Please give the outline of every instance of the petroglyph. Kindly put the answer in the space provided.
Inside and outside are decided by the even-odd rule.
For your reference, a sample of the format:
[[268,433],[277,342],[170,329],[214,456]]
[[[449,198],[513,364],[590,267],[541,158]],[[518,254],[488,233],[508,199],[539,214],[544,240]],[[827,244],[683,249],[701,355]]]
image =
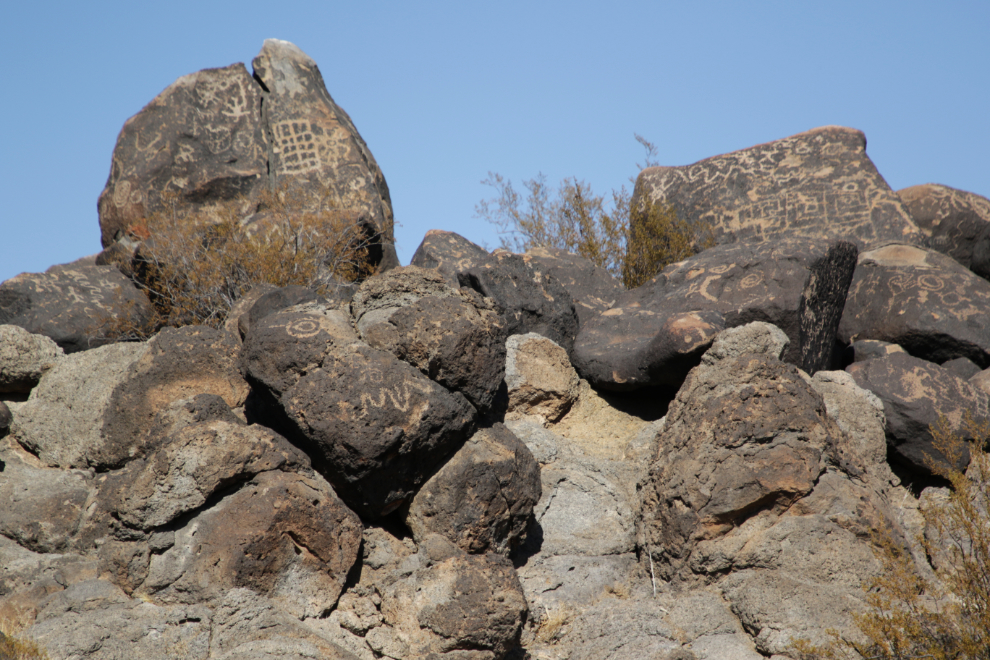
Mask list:
[[[297,174],[318,170],[326,165],[343,161],[347,150],[347,134],[338,126],[327,126],[301,120],[288,120],[276,123],[271,127],[274,138],[274,150],[278,160],[278,165],[281,172]],[[363,188],[364,180],[351,179],[347,183],[356,192]]]
[[641,173],[636,185],[636,196],[673,205],[679,216],[690,221],[708,222],[713,226],[719,243],[770,240],[783,235],[830,239],[845,238],[863,246],[871,246],[885,240],[912,241],[920,235],[898,198],[879,175],[865,153],[865,137],[857,131],[838,127],[827,127],[733,153],[713,157],[688,166],[649,168]]

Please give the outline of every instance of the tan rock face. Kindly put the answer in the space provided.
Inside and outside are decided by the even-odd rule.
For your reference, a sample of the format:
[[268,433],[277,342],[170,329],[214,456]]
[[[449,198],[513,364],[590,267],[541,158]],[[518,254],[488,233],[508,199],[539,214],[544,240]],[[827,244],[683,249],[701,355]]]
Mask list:
[[637,179],[634,197],[673,205],[679,217],[692,222],[708,222],[714,227],[719,243],[775,240],[785,236],[813,239],[848,240],[865,250],[888,241],[919,242],[923,237],[904,208],[900,198],[890,189],[866,154],[866,138],[860,131],[836,126],[827,126],[779,140],[703,160],[688,166],[646,168]]
[[19,326],[9,325],[0,325],[0,393],[27,393],[37,384],[43,373],[53,367],[58,359],[64,355],[63,351],[50,339],[41,335],[31,334]]
[[508,419],[524,416],[538,417],[545,423],[559,421],[568,411],[577,399],[579,379],[564,349],[551,340],[535,333],[514,335],[507,340],[506,374],[505,379],[509,394]]

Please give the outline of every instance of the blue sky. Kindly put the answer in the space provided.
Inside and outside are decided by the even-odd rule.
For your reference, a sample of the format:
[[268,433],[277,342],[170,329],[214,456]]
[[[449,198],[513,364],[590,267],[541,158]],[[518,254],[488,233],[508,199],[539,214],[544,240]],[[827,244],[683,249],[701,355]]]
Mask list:
[[870,156],[893,189],[934,181],[990,197],[990,2],[706,2],[346,2],[101,2],[33,2],[8,3],[2,11],[5,34],[0,46],[4,69],[0,124],[5,128],[0,168],[0,280],[100,251],[96,200],[105,183],[115,140],[124,122],[180,76],[204,68],[251,61],[268,36],[293,41],[318,63],[333,98],[349,113],[385,173],[395,209],[399,258],[406,264],[429,228],[449,229],[494,248],[499,241],[492,227],[473,217],[475,204],[493,192],[479,183],[492,170],[518,183],[542,171],[551,183],[575,175],[602,193],[626,183],[644,154],[632,135],[638,132],[658,145],[660,163],[677,166],[832,123],[864,130]]

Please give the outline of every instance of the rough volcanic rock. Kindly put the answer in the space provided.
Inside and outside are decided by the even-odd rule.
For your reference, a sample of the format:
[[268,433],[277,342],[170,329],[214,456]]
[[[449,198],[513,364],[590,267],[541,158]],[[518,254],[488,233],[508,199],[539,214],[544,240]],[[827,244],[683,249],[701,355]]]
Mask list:
[[850,344],[845,351],[843,362],[847,365],[868,360],[882,358],[894,353],[906,353],[902,347],[893,343],[877,340],[864,339],[855,341]]
[[275,182],[302,192],[303,198],[329,198],[342,217],[362,224],[373,237],[370,262],[387,268],[397,264],[392,229],[392,210],[385,178],[347,114],[333,102],[315,63],[292,43],[269,39],[253,62],[254,76],[240,63],[218,69],[209,69],[181,77],[125,123],[115,146],[110,174],[99,201],[103,262],[128,258],[147,233],[144,218],[167,209],[184,221],[209,220],[219,204],[231,205],[245,218],[257,210],[259,194]]
[[114,400],[116,387],[126,380],[130,367],[149,351],[145,343],[110,345],[66,356],[45,374],[26,402],[18,408],[10,433],[20,444],[39,457],[45,465],[63,467],[87,467],[105,464],[108,457],[117,457],[118,450],[107,435],[105,421]]
[[136,588],[137,594],[145,594],[162,603],[194,603],[216,601],[227,589],[245,587],[276,600],[289,612],[297,616],[318,616],[332,607],[343,590],[348,572],[358,559],[361,536],[361,521],[336,495],[327,482],[317,475],[287,473],[275,470],[258,474],[236,491],[173,528],[171,539],[150,555],[146,576]]
[[39,466],[29,455],[0,441],[0,501],[4,502],[4,509],[0,519],[0,534],[16,541],[25,548],[40,553],[55,553],[67,551],[80,525],[86,508],[95,492],[92,474],[87,471],[50,469]]
[[505,378],[509,396],[508,417],[513,418],[524,415],[540,417],[544,422],[556,422],[568,412],[578,397],[579,379],[568,358],[566,351],[551,340],[535,333],[528,333],[523,335],[513,335],[505,342],[507,352]]
[[533,268],[551,275],[557,279],[574,299],[580,325],[602,312],[610,308],[624,288],[613,276],[584,257],[556,248],[538,247],[527,250],[524,257]]
[[43,273],[23,273],[0,284],[0,324],[18,325],[31,333],[49,337],[67,353],[82,351],[110,343],[111,324],[130,324],[141,328],[151,315],[151,306],[146,296],[113,266],[71,265],[54,266]]
[[423,485],[413,499],[404,520],[416,539],[422,539],[431,533],[441,534],[469,553],[495,552],[506,555],[523,539],[535,505],[540,500],[541,492],[539,466],[529,449],[501,423],[490,428],[480,430],[434,475]]
[[5,437],[12,423],[13,419],[12,413],[6,403],[0,400],[0,438]]
[[[861,585],[881,570],[868,539],[876,529],[899,535],[874,455],[865,459],[862,443],[852,442],[831,417],[821,396],[797,369],[775,359],[772,354],[751,353],[706,361],[692,371],[670,408],[649,477],[642,483],[638,546],[648,554],[659,575],[685,585],[707,583],[721,592],[764,656],[785,653],[790,641],[803,636],[817,643],[827,641],[827,628],[851,630],[852,615],[863,608]],[[841,415],[850,421],[859,413]]]
[[53,366],[65,353],[49,338],[42,335],[32,334],[17,325],[0,325],[0,393],[28,393],[38,382],[43,374]]
[[[929,428],[937,422],[940,415],[946,417],[952,426],[964,437],[970,437],[962,423],[964,414],[968,412],[977,420],[990,419],[990,399],[985,392],[937,365],[903,353],[894,353],[885,358],[856,363],[846,368],[859,386],[872,392],[883,402],[886,419],[887,440],[896,459],[916,469],[926,472],[930,471],[928,460],[944,462],[946,458],[932,446],[933,438]],[[966,452],[956,466],[963,467],[969,460]]]
[[649,283],[620,295],[614,306],[583,326],[571,358],[578,373],[599,388],[625,390],[654,385],[678,385],[720,331],[755,321],[766,321],[781,328],[791,341],[784,359],[810,373],[831,366],[835,332],[855,265],[856,249],[846,242],[830,244],[807,241],[777,241],[764,243],[717,246],[669,267]]
[[338,212],[359,222],[381,238],[370,261],[386,269],[399,265],[394,247],[392,207],[386,181],[373,156],[348,115],[330,97],[316,63],[291,42],[268,38],[252,63],[255,77],[263,87],[262,120],[269,142],[269,168],[274,177],[305,189],[332,192]]
[[309,465],[308,457],[283,438],[265,427],[236,424],[226,421],[212,421],[185,426],[163,441],[161,447],[146,460],[135,460],[113,475],[101,490],[101,497],[119,520],[128,526],[146,531],[166,525],[183,514],[200,508],[218,491],[267,471],[296,469]]
[[458,274],[492,259],[487,251],[457,233],[439,230],[429,230],[411,260],[410,265],[425,268],[434,268],[440,271],[448,283],[458,287]]
[[990,200],[979,195],[937,184],[925,184],[910,187],[897,191],[909,215],[922,232],[928,236],[928,246],[951,257],[959,263],[985,278],[990,277]]
[[971,378],[982,371],[980,367],[967,358],[959,357],[942,363],[941,366],[955,375],[960,378],[967,380]]
[[373,650],[389,657],[409,659],[427,657],[473,660],[502,660],[517,644],[529,610],[511,562],[498,554],[468,555],[440,537],[424,542],[425,565],[385,589],[381,598],[381,611],[384,625],[367,632],[366,640]]
[[210,628],[210,610],[202,605],[161,607],[136,599],[130,599],[118,588],[103,580],[89,580],[71,586],[54,594],[45,601],[35,624],[24,633],[47,649],[53,659],[108,660],[115,658],[187,658],[191,660],[206,660],[209,656]]
[[232,409],[243,405],[250,390],[240,373],[236,360],[237,344],[226,333],[204,326],[188,326],[179,329],[165,328],[148,342],[146,352],[130,368],[128,373],[115,389],[104,417],[103,432],[106,442],[100,455],[90,457],[97,465],[116,467],[145,452],[146,432],[157,414],[174,401],[202,394],[216,394]]
[[506,333],[500,318],[490,302],[474,292],[448,286],[439,272],[411,266],[393,270],[364,282],[353,297],[351,308],[359,334],[370,346],[389,352],[420,370],[423,374],[450,390],[460,392],[483,414],[491,408],[499,391],[505,372]]
[[257,387],[280,406],[299,441],[306,442],[319,470],[324,473],[347,504],[363,515],[373,518],[392,512],[407,500],[443,460],[457,450],[470,434],[477,412],[462,394],[450,392],[404,362],[359,340],[343,312],[314,305],[291,308],[268,316],[252,327],[241,352],[244,371]]
[[297,286],[289,286],[285,287],[271,287],[259,296],[246,312],[238,318],[238,327],[241,337],[246,335],[252,323],[257,321],[267,315],[301,303],[318,301],[326,303],[316,293],[307,287]]
[[459,273],[458,278],[461,285],[474,289],[486,297],[493,299],[501,312],[507,335],[535,332],[549,338],[571,352],[578,329],[578,319],[573,298],[556,277],[532,265],[525,257],[498,250],[493,254],[491,259]]
[[886,477],[889,470],[887,463],[887,446],[885,430],[886,421],[883,402],[873,393],[857,385],[851,374],[843,371],[820,371],[812,378],[811,385],[822,396],[828,414],[847,435],[846,447],[851,448],[855,455],[851,461],[869,472]]
[[990,366],[990,325],[984,322],[990,303],[990,284],[943,254],[922,248],[900,244],[893,244],[860,254],[839,329],[839,338],[846,343],[867,339],[875,339],[898,344],[914,356],[938,363],[965,356],[983,368]]
[[259,595],[250,589],[238,588],[227,592],[213,612],[210,642],[211,658],[218,660],[358,660],[355,656],[328,641],[304,623],[282,610],[273,600]]
[[223,68],[207,69],[181,77],[126,122],[117,139],[107,183],[98,201],[102,244],[107,248],[141,225],[145,217],[164,208],[163,193],[167,190],[178,191],[177,208],[183,215],[204,206],[245,196],[244,210],[267,182],[268,143],[261,116],[262,91],[242,63]]
[[920,242],[923,238],[904,208],[899,197],[890,189],[866,154],[866,138],[859,130],[829,125],[779,140],[703,160],[688,166],[647,168],[638,175],[633,201],[646,199],[672,205],[680,218],[691,223],[711,223],[719,243],[742,241],[775,241],[785,237],[797,237],[819,241],[843,239],[854,243],[861,249],[868,249],[889,241]]

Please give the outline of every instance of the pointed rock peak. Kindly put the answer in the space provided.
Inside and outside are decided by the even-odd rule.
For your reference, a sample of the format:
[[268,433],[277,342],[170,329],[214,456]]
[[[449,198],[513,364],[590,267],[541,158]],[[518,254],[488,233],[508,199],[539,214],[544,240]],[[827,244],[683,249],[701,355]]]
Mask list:
[[260,79],[267,89],[273,93],[293,95],[306,92],[306,79],[315,72],[319,75],[316,63],[292,42],[275,39],[266,39],[261,50],[252,62],[255,76]]

